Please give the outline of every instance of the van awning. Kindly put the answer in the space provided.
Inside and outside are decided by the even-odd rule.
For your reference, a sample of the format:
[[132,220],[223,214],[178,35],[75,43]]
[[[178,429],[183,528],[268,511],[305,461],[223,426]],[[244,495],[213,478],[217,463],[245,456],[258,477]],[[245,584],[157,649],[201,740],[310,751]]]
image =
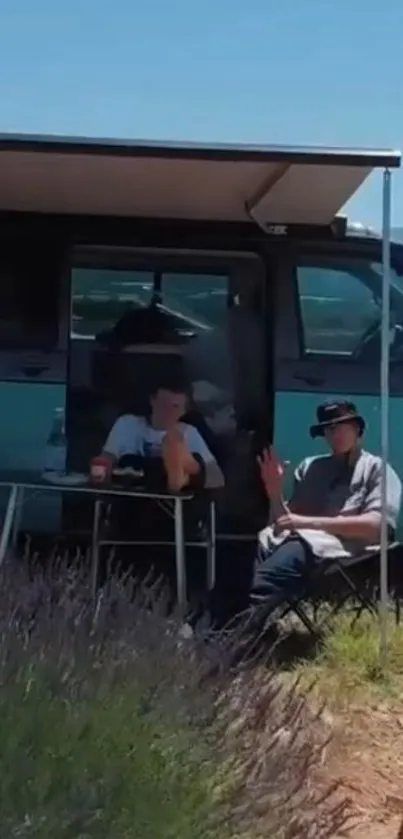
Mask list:
[[328,225],[375,168],[398,168],[402,157],[397,151],[317,148],[205,145],[99,140],[2,134],[0,138],[0,210],[12,210],[57,213],[244,222],[255,220],[262,224],[303,224]]

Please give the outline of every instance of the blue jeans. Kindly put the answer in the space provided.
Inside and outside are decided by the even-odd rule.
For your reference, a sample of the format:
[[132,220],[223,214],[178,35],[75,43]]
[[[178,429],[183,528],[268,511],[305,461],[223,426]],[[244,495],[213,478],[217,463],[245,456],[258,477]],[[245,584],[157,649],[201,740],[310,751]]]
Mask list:
[[292,538],[271,551],[259,544],[257,559],[250,596],[251,604],[256,606],[261,605],[267,606],[267,613],[285,600],[301,594],[309,577],[309,572],[313,567],[315,560],[307,544],[298,538]]

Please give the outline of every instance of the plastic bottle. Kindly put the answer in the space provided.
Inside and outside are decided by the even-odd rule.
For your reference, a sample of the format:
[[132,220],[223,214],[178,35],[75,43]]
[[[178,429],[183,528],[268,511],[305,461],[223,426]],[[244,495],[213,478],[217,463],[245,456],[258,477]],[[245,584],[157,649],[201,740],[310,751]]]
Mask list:
[[64,408],[56,408],[54,415],[51,430],[47,441],[45,455],[45,472],[49,471],[61,473],[65,473],[67,446],[67,441],[65,431]]

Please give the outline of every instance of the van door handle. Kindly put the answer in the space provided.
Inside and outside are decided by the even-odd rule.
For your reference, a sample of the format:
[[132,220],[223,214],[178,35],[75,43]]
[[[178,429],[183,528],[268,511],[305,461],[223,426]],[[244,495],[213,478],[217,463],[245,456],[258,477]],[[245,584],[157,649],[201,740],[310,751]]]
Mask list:
[[325,383],[324,379],[312,376],[296,374],[292,377],[296,380],[302,381],[309,385],[313,387],[322,387]]

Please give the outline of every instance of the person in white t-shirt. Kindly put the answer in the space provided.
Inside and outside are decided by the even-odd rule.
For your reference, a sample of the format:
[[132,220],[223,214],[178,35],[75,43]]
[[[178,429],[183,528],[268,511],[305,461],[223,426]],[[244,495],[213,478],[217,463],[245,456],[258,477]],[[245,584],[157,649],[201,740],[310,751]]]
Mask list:
[[223,487],[224,479],[218,463],[196,428],[180,420],[187,412],[187,398],[186,389],[179,385],[166,384],[157,386],[150,399],[150,411],[148,416],[140,416],[132,414],[126,414],[119,417],[113,426],[103,447],[102,456],[109,458],[110,470],[126,455],[142,455],[146,457],[161,457],[166,471],[168,485],[171,491],[179,491],[184,488],[204,469],[204,487],[209,489]]

